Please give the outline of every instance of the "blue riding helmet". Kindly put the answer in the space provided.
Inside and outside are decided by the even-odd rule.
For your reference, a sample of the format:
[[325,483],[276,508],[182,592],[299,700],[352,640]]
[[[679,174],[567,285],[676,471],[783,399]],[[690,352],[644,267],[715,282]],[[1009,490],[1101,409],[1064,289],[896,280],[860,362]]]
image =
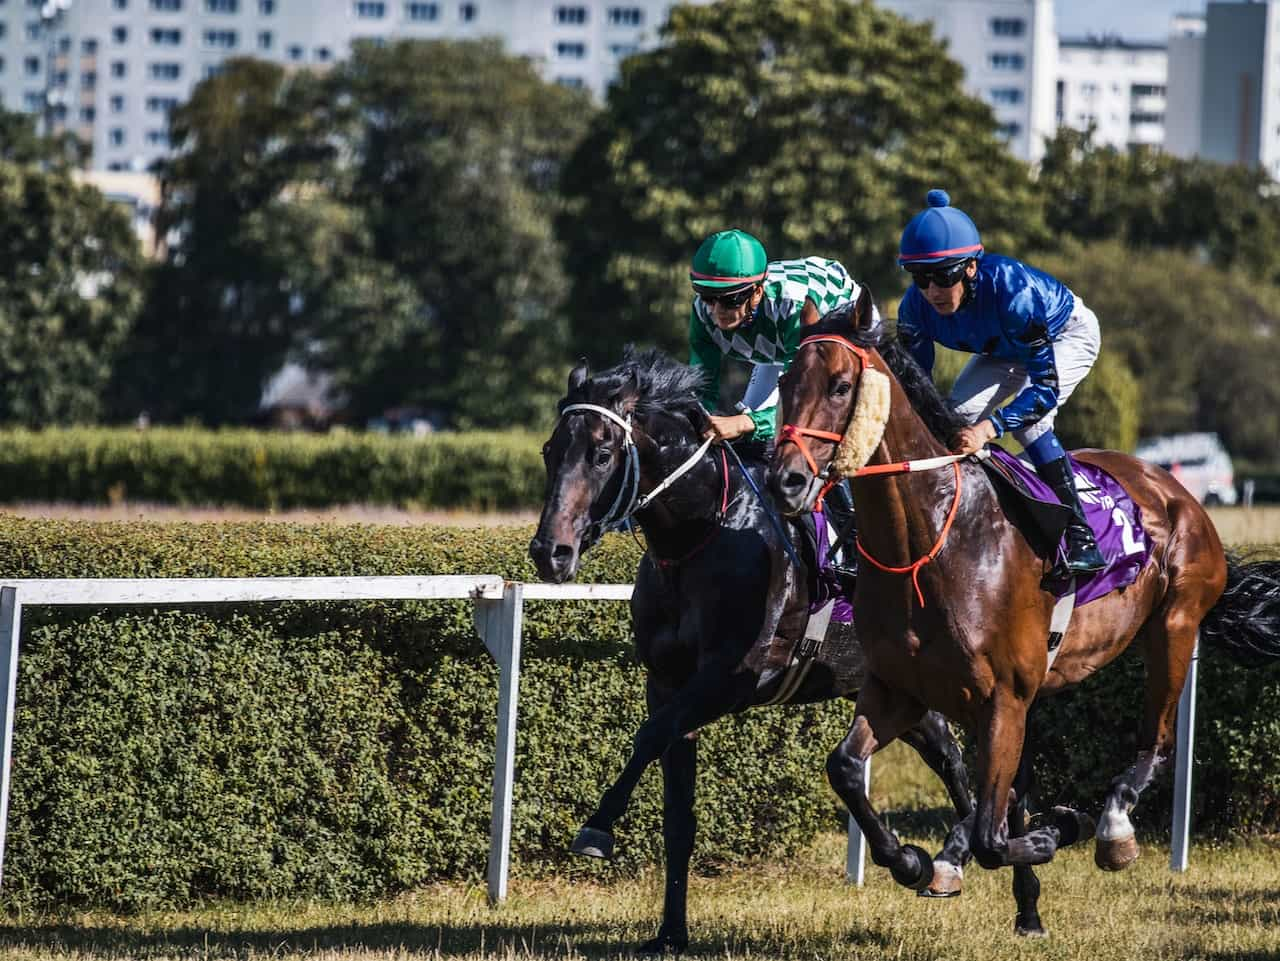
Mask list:
[[950,197],[943,189],[932,189],[927,194],[927,208],[912,219],[903,231],[900,246],[899,265],[905,267],[912,264],[931,264],[953,262],[979,257],[983,254],[983,247],[978,230],[969,216],[959,209],[950,206]]

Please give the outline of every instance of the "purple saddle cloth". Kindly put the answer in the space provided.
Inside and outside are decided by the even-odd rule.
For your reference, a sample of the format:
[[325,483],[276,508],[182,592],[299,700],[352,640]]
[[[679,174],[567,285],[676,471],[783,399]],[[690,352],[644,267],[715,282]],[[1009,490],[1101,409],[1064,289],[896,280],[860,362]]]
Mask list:
[[[1142,527],[1139,510],[1123,487],[1110,475],[1096,466],[1072,459],[1071,463],[1081,503],[1100,550],[1108,565],[1103,570],[1077,579],[1075,604],[1078,606],[1132,583],[1150,556],[1151,544]],[[989,446],[991,456],[1016,476],[1030,496],[1042,502],[1055,505],[1060,502],[1052,489],[1041,479],[1032,466],[996,446]],[[1071,581],[1066,580],[1052,586],[1057,597],[1067,593]],[[1058,549],[1060,555],[1065,547],[1060,543]]]
[[[831,529],[823,512],[815,511],[812,515],[815,521],[818,562],[819,568],[816,579],[817,587],[809,608],[811,614],[819,610],[829,601],[834,600],[831,619],[837,623],[850,624],[853,619],[853,609],[850,598],[845,594],[840,580],[829,568],[827,557],[832,536]],[[854,549],[852,537],[844,546],[845,551]]]

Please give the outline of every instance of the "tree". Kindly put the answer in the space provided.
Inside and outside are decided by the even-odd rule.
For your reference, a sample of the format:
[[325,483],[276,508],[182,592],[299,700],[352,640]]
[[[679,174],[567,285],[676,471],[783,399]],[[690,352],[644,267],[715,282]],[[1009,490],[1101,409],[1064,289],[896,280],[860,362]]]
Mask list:
[[1220,267],[1251,269],[1272,282],[1280,282],[1280,189],[1263,170],[1177,157],[1142,146],[1125,152],[1093,143],[1092,134],[1061,127],[1047,146],[1038,177],[1044,201],[1046,221],[1053,234],[1085,241],[1116,239],[1135,249],[1172,249],[1191,253]]
[[572,279],[571,317],[577,350],[599,363],[615,362],[625,341],[654,343],[680,355],[686,351],[689,294],[687,266],[699,241],[712,230],[737,225],[758,235],[773,259],[822,254],[838,258],[883,301],[895,299],[905,286],[895,262],[899,234],[932,187],[945,186],[980,226],[989,248],[1013,253],[1045,238],[1027,169],[1004,149],[990,107],[962,92],[962,70],[929,31],[869,3],[834,0],[725,0],[707,6],[674,6],[659,48],[627,59],[602,111],[566,169],[563,184],[572,206],[559,223]]
[[212,424],[242,420],[256,411],[265,381],[281,366],[302,330],[299,293],[286,281],[293,265],[260,227],[262,219],[307,196],[310,182],[322,177],[334,147],[325,138],[328,113],[309,74],[287,75],[280,66],[250,59],[229,60],[224,71],[195,87],[190,100],[172,113],[169,134],[175,153],[158,165],[163,197],[157,219],[158,236],[172,241],[161,266],[155,271],[146,309],[117,382],[117,405],[127,412],[142,406],[160,420],[195,419]]
[[[592,111],[585,94],[542,81],[528,61],[505,55],[497,43],[402,42],[380,47],[362,43],[330,79],[330,100],[350,105],[345,137],[351,156],[351,184],[344,202],[363,213],[373,256],[414,294],[367,336],[340,316],[316,330],[316,361],[337,373],[358,409],[374,410],[392,400],[433,408],[458,427],[543,423],[553,414],[567,356],[567,329],[561,308],[566,284],[551,224],[560,202],[554,189],[564,160],[579,140]],[[350,349],[357,335],[364,349]]]
[[0,159],[0,351],[0,422],[34,427],[93,422],[101,415],[101,400],[119,350],[133,324],[142,300],[143,266],[138,240],[127,217],[93,188],[76,184],[66,169],[46,171]]
[[[1134,251],[1114,241],[1083,246],[1068,244],[1060,254],[1038,258],[1036,263],[1067,283],[1097,314],[1101,325],[1104,356],[1115,356],[1139,381],[1139,431],[1144,435],[1200,430],[1216,430],[1232,454],[1270,465],[1280,449],[1280,383],[1274,375],[1280,367],[1280,291],[1199,262],[1195,258],[1172,251]],[[1071,435],[1072,442],[1091,444],[1100,442],[1087,436]],[[1078,401],[1074,397],[1064,411],[1064,416]]]

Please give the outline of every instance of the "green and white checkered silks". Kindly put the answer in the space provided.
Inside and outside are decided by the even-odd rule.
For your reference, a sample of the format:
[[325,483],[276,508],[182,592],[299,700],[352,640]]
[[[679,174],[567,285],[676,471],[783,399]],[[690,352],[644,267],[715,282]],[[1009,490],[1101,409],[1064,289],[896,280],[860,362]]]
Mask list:
[[709,337],[725,355],[754,364],[790,363],[799,343],[800,322],[806,298],[814,300],[820,316],[840,305],[855,300],[862,290],[838,261],[815,257],[769,262],[764,284],[765,294],[753,321],[745,331],[740,329],[727,336],[716,327],[706,304],[699,297],[694,300],[694,312]]

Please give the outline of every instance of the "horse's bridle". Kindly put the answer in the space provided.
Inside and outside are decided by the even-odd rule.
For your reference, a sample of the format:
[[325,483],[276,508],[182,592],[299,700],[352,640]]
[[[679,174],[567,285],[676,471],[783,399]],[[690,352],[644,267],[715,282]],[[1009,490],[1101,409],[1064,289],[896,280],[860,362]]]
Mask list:
[[633,428],[630,412],[625,418],[610,409],[599,405],[580,403],[565,406],[560,413],[561,420],[566,414],[576,411],[594,412],[613,422],[623,430],[624,474],[615,500],[603,517],[591,523],[588,528],[594,542],[603,532],[618,529],[636,512],[644,509],[694,467],[711,446],[714,438],[709,438],[684,462],[647,494],[641,495],[639,491],[640,477],[639,453],[632,434]]

